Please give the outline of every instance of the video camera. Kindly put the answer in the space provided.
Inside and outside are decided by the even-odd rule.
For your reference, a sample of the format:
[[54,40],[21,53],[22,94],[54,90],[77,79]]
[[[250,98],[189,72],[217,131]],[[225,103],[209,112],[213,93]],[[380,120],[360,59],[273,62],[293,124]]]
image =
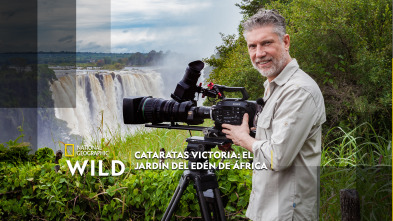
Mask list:
[[[248,113],[249,117],[249,126],[252,127],[255,115],[262,107],[262,99],[258,99],[258,102],[252,101],[247,101],[248,95],[244,87],[228,87],[211,83],[205,89],[201,84],[197,87],[197,82],[204,64],[201,60],[189,63],[182,80],[178,83],[174,93],[170,94],[173,100],[166,100],[149,96],[141,97],[132,97],[123,99],[123,116],[125,124],[140,124],[145,123],[145,127],[150,127],[172,129],[195,130],[203,131],[205,137],[192,137],[185,139],[188,144],[185,150],[190,153],[194,152],[201,153],[209,151],[216,146],[223,146],[233,142],[226,138],[224,133],[221,132],[223,123],[234,125],[239,125],[243,122],[243,114]],[[169,221],[190,181],[193,181],[202,216],[204,220],[226,220],[224,208],[225,207],[222,201],[217,180],[214,170],[208,169],[193,169],[192,165],[200,163],[208,163],[208,159],[201,157],[189,157],[188,165],[190,169],[185,170],[166,210],[161,221]],[[195,98],[196,93],[200,94],[204,97],[217,98],[221,100],[211,107],[202,106],[198,107]],[[238,91],[242,93],[243,98],[226,98],[223,92],[236,92]],[[200,124],[207,118],[211,118],[214,122],[214,127],[189,126]],[[184,122],[189,125],[179,125],[178,122]],[[170,124],[162,124],[162,122],[170,122]]]
[[[183,78],[177,85],[175,91],[171,94],[172,100],[166,100],[159,98],[152,98],[151,96],[139,97],[131,97],[123,99],[123,118],[125,124],[135,124],[152,123],[144,125],[148,127],[173,129],[196,130],[204,131],[205,137],[226,137],[222,132],[222,124],[241,125],[244,113],[248,113],[249,117],[249,122],[250,129],[253,125],[254,117],[257,111],[261,107],[254,101],[248,101],[248,95],[244,87],[228,87],[211,83],[205,88],[197,84],[198,79],[201,75],[200,71],[204,68],[204,63],[198,60],[189,63]],[[222,100],[212,107],[200,106],[198,107],[195,98],[196,93],[200,94],[204,97],[217,98]],[[214,122],[215,126],[211,128],[190,125],[195,125],[202,124],[206,118],[211,118]],[[242,93],[243,98],[226,98],[223,92],[238,92]],[[177,122],[186,122],[188,125],[178,125]],[[170,122],[170,124],[160,124],[163,122]]]

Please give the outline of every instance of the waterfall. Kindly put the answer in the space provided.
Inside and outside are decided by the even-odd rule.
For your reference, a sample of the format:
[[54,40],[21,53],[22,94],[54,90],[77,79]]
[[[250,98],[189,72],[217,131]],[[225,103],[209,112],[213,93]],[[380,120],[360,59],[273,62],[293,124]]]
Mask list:
[[[162,97],[163,82],[160,73],[150,70],[141,70],[133,69],[125,71],[77,71],[76,76],[68,75],[59,76],[57,81],[53,82],[51,86],[52,95],[55,105],[55,113],[56,117],[67,122],[68,127],[71,129],[71,133],[87,137],[104,129],[105,133],[111,133],[120,131],[122,134],[134,126],[124,125],[122,111],[122,101],[124,97],[135,96],[145,96]],[[59,108],[62,107],[70,107],[73,103],[76,104],[76,108]]]

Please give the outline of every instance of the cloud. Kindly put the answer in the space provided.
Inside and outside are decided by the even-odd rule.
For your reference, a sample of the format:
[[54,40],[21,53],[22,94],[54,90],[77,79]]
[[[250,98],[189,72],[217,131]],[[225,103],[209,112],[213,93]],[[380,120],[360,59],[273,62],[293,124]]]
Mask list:
[[77,0],[76,10],[77,14],[77,27],[78,31],[88,31],[92,29],[97,29],[110,28],[111,22],[111,1],[103,0]]
[[95,42],[89,42],[79,41],[79,43],[81,43],[80,47],[80,51],[89,52],[103,52],[108,51],[108,45],[104,45],[98,44]]
[[59,39],[58,40],[59,43],[68,42],[74,42],[75,38],[75,36],[73,35],[70,35],[63,37]]
[[0,10],[0,18],[1,24],[0,28],[1,38],[3,42],[0,48],[0,52],[18,52],[35,51],[37,43],[36,26],[36,11],[30,9],[35,7],[35,1],[11,1],[1,5]]
[[[201,57],[206,57],[214,53],[215,47],[221,44],[220,32],[227,34],[234,34],[241,19],[241,15],[238,8],[234,4],[241,0],[132,0],[118,0],[114,1],[100,0],[76,0],[76,4],[61,0],[39,0],[38,4],[39,40],[39,50],[63,51],[67,49],[74,50],[81,51],[102,52],[148,52],[152,50],[173,51],[181,53],[190,53],[194,56]],[[9,16],[11,12],[3,13],[3,17]],[[75,39],[71,40],[73,34]]]
[[202,10],[211,6],[213,1],[207,0],[191,1],[169,0],[164,1],[162,0],[143,0],[135,1],[131,2],[127,0],[119,0],[117,1],[113,1],[112,5],[112,11],[116,13],[113,14],[114,22],[119,22],[115,19],[118,19],[128,17],[128,19],[132,19],[129,15],[137,14],[139,13],[143,14],[146,19],[150,19],[162,15],[175,15],[188,14],[194,11],[198,10]]
[[76,44],[75,40],[76,36],[76,10],[75,2],[70,1],[54,0],[38,0],[37,3],[37,20],[38,42],[37,40],[38,51],[76,51]]
[[221,44],[220,32],[227,34],[234,34],[241,19],[239,9],[234,5],[236,1],[232,0],[225,0],[175,1],[177,0],[167,1],[148,0],[146,1],[134,1],[132,5],[126,1],[114,1],[112,5],[111,46],[111,52],[147,52],[151,50],[162,51],[170,50],[182,53],[192,54],[198,57],[207,57],[214,53],[215,47]]
[[77,46],[77,51],[82,52],[105,52],[107,53],[111,52],[111,34],[110,29],[99,28],[95,29],[93,28],[87,30],[81,31],[77,31],[77,41],[76,48]]
[[111,9],[111,1],[103,0],[76,0],[76,36],[77,42],[76,46],[78,51],[83,52],[111,52]]

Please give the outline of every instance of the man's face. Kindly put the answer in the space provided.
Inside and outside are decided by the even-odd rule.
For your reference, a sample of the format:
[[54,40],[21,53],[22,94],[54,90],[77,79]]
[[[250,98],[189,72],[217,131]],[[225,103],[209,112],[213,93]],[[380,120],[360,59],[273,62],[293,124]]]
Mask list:
[[246,37],[249,55],[254,67],[264,76],[268,78],[270,81],[274,79],[290,61],[291,59],[288,52],[289,48],[289,36],[285,35],[281,41],[279,37],[274,31],[273,26],[262,26],[264,27],[259,27],[247,32]]

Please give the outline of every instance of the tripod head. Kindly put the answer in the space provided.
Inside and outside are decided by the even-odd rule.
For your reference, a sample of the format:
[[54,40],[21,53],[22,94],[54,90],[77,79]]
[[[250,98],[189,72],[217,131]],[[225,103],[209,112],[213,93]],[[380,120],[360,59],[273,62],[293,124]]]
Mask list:
[[205,169],[193,169],[196,168],[192,166],[192,164],[209,163],[209,158],[202,153],[206,152],[210,152],[213,147],[222,145],[226,144],[231,143],[233,142],[231,140],[224,137],[222,138],[218,138],[200,137],[195,136],[185,139],[188,143],[187,147],[185,151],[189,153],[188,164],[188,168],[192,171],[208,171]]
[[[193,136],[186,139],[188,144],[185,152],[189,153],[188,163],[188,167],[191,171],[196,169],[192,169],[192,164],[199,163],[208,163],[209,159],[206,157],[202,157],[204,152],[209,152],[216,146],[221,146],[227,144],[231,144],[232,140],[228,139],[222,132],[214,127],[188,126],[190,125],[179,125],[177,123],[173,123],[169,124],[145,124],[145,127],[149,127],[169,129],[190,130],[198,131],[202,131],[205,137]],[[198,169],[198,171],[203,171],[203,169]]]

